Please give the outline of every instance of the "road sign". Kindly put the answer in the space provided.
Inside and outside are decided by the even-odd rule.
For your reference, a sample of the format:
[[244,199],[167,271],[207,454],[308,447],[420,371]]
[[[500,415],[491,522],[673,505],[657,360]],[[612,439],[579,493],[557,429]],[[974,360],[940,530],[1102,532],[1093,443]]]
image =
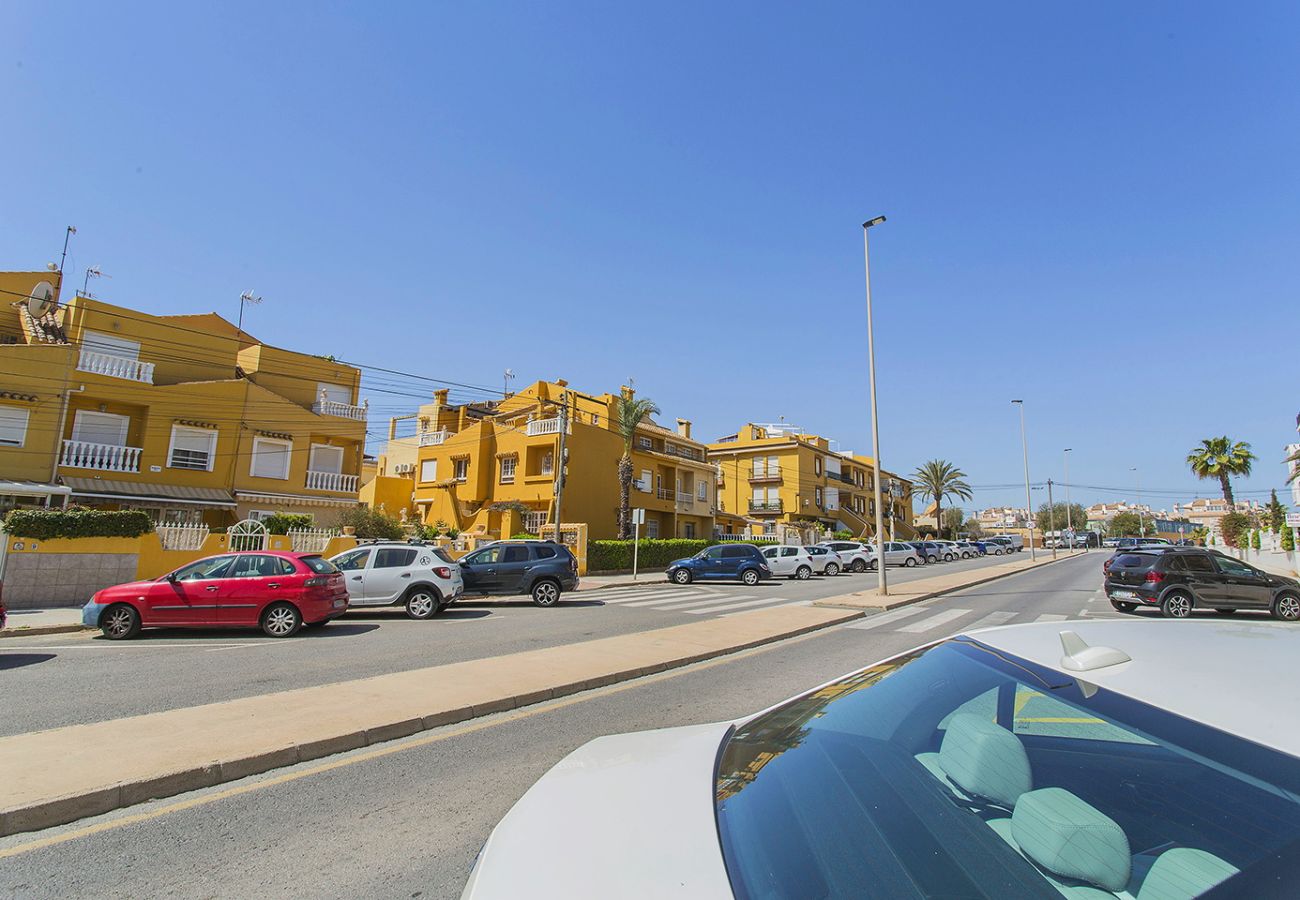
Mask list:
[[637,525],[645,525],[645,516],[646,510],[643,508],[635,508],[631,510],[632,518],[632,524]]
[[1300,527],[1300,512],[1290,512],[1286,514],[1286,526],[1294,528]]

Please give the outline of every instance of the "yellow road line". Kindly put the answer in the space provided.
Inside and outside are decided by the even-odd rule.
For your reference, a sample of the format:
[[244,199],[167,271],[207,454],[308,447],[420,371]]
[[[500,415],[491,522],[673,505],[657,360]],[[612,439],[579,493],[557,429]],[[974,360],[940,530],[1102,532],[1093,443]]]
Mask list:
[[298,771],[286,773],[263,780],[168,804],[151,811],[129,815],[14,846],[0,851],[1,860],[127,826],[145,822],[219,801],[331,771],[538,715],[692,672],[725,664],[763,652],[830,633],[829,628],[819,630],[726,655],[707,661],[638,678],[505,714],[490,720],[481,720],[448,731],[381,747]]

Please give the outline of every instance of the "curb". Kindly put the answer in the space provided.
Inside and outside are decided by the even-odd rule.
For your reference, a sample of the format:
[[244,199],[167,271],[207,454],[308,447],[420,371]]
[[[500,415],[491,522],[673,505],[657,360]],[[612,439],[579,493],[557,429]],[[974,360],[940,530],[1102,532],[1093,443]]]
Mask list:
[[[1072,555],[1044,561],[1015,571],[999,573],[982,577],[966,583],[892,601],[871,609],[883,612],[911,605],[975,586],[1032,571],[1076,557]],[[813,605],[817,607],[865,611],[863,607],[816,600]]]
[[835,619],[796,627],[736,644],[685,655],[672,660],[618,670],[590,678],[363,729],[222,761],[207,761],[174,771],[0,811],[0,836],[42,830],[147,801],[173,796],[371,745],[399,739],[428,730],[617,683],[623,682],[834,627],[864,615],[856,608]]
[[96,630],[87,628],[79,623],[74,625],[22,626],[8,627],[0,631],[0,639],[8,638],[70,633]]

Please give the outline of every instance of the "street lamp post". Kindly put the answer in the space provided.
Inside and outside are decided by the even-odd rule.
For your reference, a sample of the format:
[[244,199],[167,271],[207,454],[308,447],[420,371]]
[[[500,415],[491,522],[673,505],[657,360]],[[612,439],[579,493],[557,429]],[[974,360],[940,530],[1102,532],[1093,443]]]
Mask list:
[[869,244],[868,235],[870,227],[886,222],[884,216],[878,216],[863,222],[864,260],[868,338],[869,376],[872,425],[872,451],[875,464],[873,495],[875,507],[874,525],[877,561],[878,593],[883,596],[888,594],[885,558],[882,492],[881,488],[883,471],[880,453],[874,348],[874,335],[871,288],[869,269]]
[[1034,532],[1034,519],[1030,489],[1030,481],[1027,450],[1027,443],[1024,414],[1024,405],[1023,400],[1017,399],[1010,402],[1019,407],[1022,438],[1022,447],[1024,468],[1029,536],[1029,541],[1031,553],[1031,561],[1037,558],[1033,542]]
[[1071,515],[1070,500],[1070,491],[1068,467],[1069,454],[1073,448],[1065,448],[1063,453],[1064,457],[1064,464],[1066,504],[1067,531],[1071,534],[1071,543],[1070,550],[1075,549]]

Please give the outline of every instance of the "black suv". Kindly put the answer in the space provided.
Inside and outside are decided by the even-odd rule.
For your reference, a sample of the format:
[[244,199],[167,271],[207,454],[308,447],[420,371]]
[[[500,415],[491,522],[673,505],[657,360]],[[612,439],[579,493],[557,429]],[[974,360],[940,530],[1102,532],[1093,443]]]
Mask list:
[[551,541],[520,541],[509,540],[496,542],[474,550],[459,561],[465,594],[490,595],[530,594],[536,606],[549,607],[557,604],[563,592],[576,590],[579,584],[577,560],[567,548]]
[[1291,621],[1300,619],[1300,580],[1267,573],[1223,554],[1198,548],[1166,547],[1145,547],[1130,551],[1120,551],[1106,563],[1105,591],[1115,609],[1128,613],[1140,606],[1158,607],[1165,617],[1186,618],[1194,608],[1208,608],[1227,615],[1239,609],[1269,610],[1276,618]]

